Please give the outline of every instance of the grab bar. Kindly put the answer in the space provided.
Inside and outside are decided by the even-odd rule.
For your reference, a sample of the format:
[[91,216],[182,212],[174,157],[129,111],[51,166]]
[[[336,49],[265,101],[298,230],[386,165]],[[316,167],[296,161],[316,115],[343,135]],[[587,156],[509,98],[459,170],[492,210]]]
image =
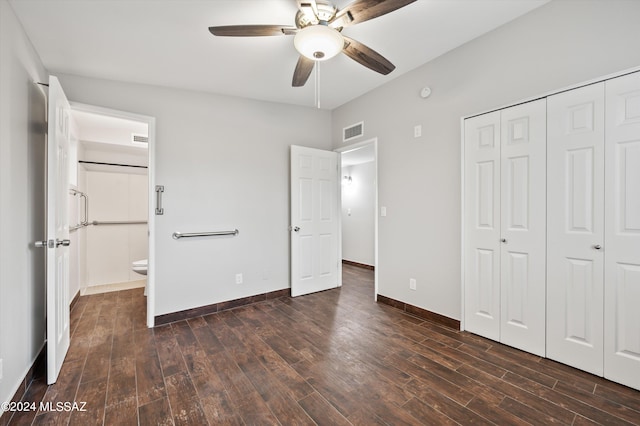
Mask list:
[[91,225],[97,226],[102,225],[118,225],[137,224],[146,224],[149,222],[145,221],[141,221],[143,220],[139,221],[93,221],[92,220]]
[[84,198],[84,218],[80,220],[78,224],[69,228],[69,231],[74,231],[81,228],[89,225],[88,218],[89,213],[88,212],[88,197],[85,193],[72,188],[69,190],[70,194],[74,196],[78,195],[82,198]]
[[176,240],[183,238],[201,237],[214,236],[222,236],[231,235],[235,236],[239,234],[239,229],[235,229],[231,231],[204,232],[196,233],[189,233],[173,232],[172,237]]
[[155,214],[158,215],[163,215],[164,213],[164,209],[162,206],[162,195],[164,192],[164,185],[156,185],[155,189],[156,195],[156,205]]

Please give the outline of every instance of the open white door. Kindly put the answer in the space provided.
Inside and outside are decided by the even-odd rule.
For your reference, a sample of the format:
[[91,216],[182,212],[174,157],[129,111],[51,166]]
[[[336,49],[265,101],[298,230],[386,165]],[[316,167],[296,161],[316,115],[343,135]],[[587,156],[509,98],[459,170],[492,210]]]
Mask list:
[[291,145],[291,296],[298,296],[341,286],[341,266],[339,236],[339,163],[339,154],[335,152]]
[[47,339],[47,384],[55,383],[70,344],[69,279],[69,228],[67,209],[68,204],[69,176],[68,160],[70,140],[70,105],[57,78],[50,75],[49,82],[47,156],[47,254],[46,259]]

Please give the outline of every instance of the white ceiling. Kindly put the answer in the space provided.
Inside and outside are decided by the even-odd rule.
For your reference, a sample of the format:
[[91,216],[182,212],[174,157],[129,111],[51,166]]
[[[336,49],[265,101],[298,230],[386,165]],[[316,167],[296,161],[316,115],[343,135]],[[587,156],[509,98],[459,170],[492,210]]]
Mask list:
[[141,122],[126,119],[117,117],[113,117],[79,110],[73,110],[73,117],[77,127],[77,137],[80,141],[121,145],[129,147],[142,147],[146,150],[148,146],[134,144],[132,141],[132,135],[148,136],[148,124]]
[[341,164],[343,168],[361,164],[371,162],[375,160],[375,149],[373,144],[369,144],[349,151],[342,152],[341,157]]
[[[298,56],[291,36],[243,38],[215,37],[208,32],[208,26],[243,24],[263,24],[294,25],[296,0],[9,0],[47,69],[52,73],[66,73],[129,82],[142,83],[223,94],[298,105],[315,106],[314,75],[303,88],[291,88],[291,80]],[[343,29],[344,34],[367,45],[389,59],[398,68],[387,76],[378,75],[343,55],[322,63],[320,75],[320,104],[323,109],[333,109],[543,4],[549,0],[419,0],[414,3],[384,16]],[[348,4],[350,0],[337,0],[333,3],[340,8]]]

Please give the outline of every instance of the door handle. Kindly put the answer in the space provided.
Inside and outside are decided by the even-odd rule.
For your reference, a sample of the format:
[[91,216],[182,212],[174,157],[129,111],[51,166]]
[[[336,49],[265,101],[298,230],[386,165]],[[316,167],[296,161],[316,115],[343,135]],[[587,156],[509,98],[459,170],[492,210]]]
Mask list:
[[59,239],[54,240],[49,240],[35,241],[33,245],[37,248],[52,248],[62,246],[66,247],[69,246],[71,241],[69,239],[65,239],[61,240]]
[[507,243],[507,239],[505,238],[503,238],[500,240],[501,242],[506,244]]
[[598,244],[594,245],[591,247],[596,250],[601,250],[602,246]]
[[294,232],[299,232],[300,230],[301,229],[297,226],[296,225],[293,229]]
[[64,239],[62,240],[56,239],[55,246],[57,247],[62,246],[66,247],[70,245],[70,240],[68,239]]

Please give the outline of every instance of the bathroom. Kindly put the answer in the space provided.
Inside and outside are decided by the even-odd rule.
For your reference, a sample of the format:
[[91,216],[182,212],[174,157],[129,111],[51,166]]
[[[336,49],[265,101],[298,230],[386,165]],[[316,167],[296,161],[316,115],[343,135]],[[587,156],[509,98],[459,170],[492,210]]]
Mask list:
[[146,287],[146,280],[148,249],[148,124],[122,117],[111,116],[87,107],[75,106],[72,110],[72,136],[69,162],[70,168],[69,215],[70,235],[70,269],[69,292],[70,302],[78,295],[86,295]]

